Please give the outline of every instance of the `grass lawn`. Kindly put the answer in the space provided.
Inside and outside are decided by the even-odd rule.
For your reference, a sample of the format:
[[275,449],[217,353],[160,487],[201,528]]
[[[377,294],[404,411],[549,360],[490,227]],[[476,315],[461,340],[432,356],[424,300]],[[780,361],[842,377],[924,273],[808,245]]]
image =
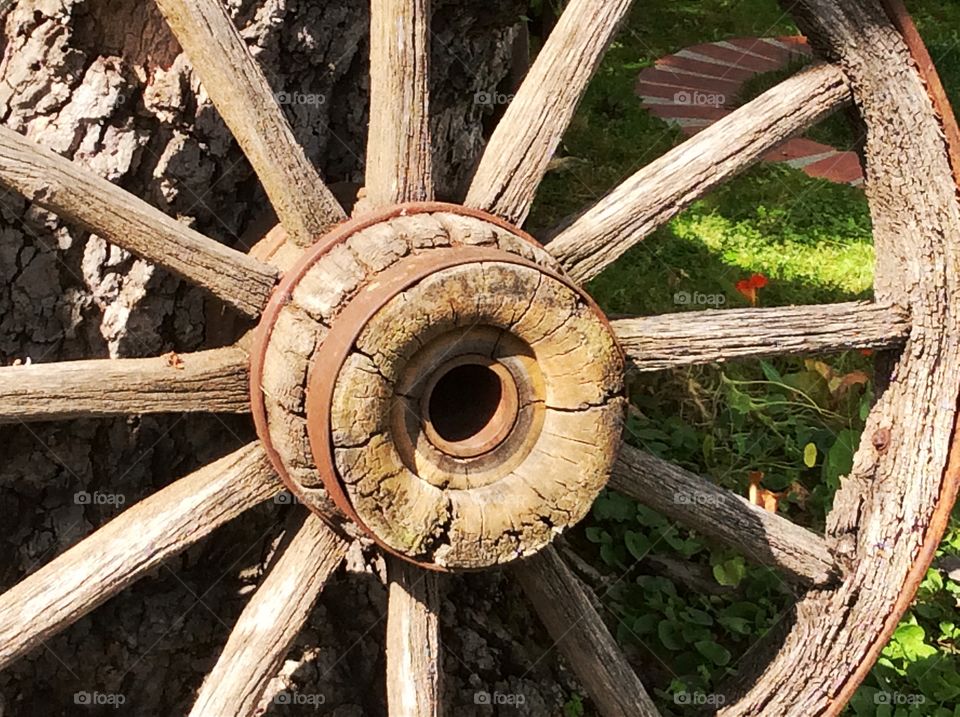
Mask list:
[[[761,473],[764,488],[785,493],[780,512],[812,528],[821,528],[839,480],[848,470],[872,397],[872,358],[852,354],[820,360],[785,360],[683,370],[636,380],[630,388],[635,409],[628,424],[631,440],[639,446],[709,476],[743,495]],[[873,255],[869,209],[862,191],[813,179],[784,166],[761,165],[708,196],[636,247],[590,285],[592,293],[609,313],[652,314],[685,310],[673,298],[680,291],[724,295],[727,307],[749,305],[734,285],[757,272],[770,279],[759,300],[765,307],[871,298]],[[764,633],[775,625],[795,597],[775,572],[746,565],[740,556],[718,549],[655,513],[610,493],[600,498],[588,523],[570,538],[578,550],[608,576],[601,592],[618,625],[618,639],[640,664],[664,714],[688,714],[684,694],[710,695]],[[797,33],[774,0],[649,0],[636,4],[627,25],[608,54],[564,140],[560,154],[572,158],[544,181],[530,220],[533,230],[550,226],[595,201],[629,175],[683,140],[682,135],[644,110],[632,89],[638,73],[659,57],[693,44],[739,36],[771,36]],[[960,584],[932,569],[915,604],[848,712],[857,715],[960,715],[960,630],[957,626]],[[952,97],[960,99],[960,4],[918,0],[908,2]],[[878,692],[923,696],[924,704],[895,712],[875,699]],[[853,135],[835,117],[810,136],[840,142]],[[960,556],[960,529],[956,520],[941,552]],[[590,703],[573,694],[566,717],[590,714]],[[756,94],[779,78],[761,76],[746,91]]]

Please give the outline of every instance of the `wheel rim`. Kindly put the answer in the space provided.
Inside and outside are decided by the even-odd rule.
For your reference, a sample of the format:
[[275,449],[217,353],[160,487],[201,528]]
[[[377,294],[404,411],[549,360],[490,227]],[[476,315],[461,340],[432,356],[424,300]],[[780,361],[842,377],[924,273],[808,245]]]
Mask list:
[[[794,671],[782,653],[758,675],[759,683],[722,713],[838,714],[905,609],[931,559],[956,495],[960,459],[952,444],[960,368],[936,292],[900,290],[910,257],[897,235],[898,216],[914,219],[928,266],[953,267],[956,259],[941,239],[960,227],[960,210],[940,185],[923,198],[894,190],[919,165],[938,179],[951,172],[946,150],[929,137],[941,129],[931,106],[920,106],[921,76],[850,41],[858,28],[903,59],[908,45],[894,33],[877,0],[858,0],[841,9],[823,0],[802,0],[795,12],[824,55],[843,67],[819,67],[787,82],[652,165],[554,235],[549,248],[565,272],[519,253],[507,263],[555,276],[563,287],[592,277],[699,195],[753,163],[776,142],[845,104],[849,82],[874,136],[885,137],[877,112],[914,102],[921,133],[903,151],[919,155],[915,167],[889,155],[877,138],[866,148],[873,175],[869,190],[882,243],[877,303],[825,308],[844,330],[859,329],[857,338],[805,334],[785,352],[908,346],[879,408],[841,502],[866,506],[851,526],[835,515],[826,540],[719,492],[715,496],[733,527],[703,525],[703,531],[811,586],[789,639],[796,648]],[[269,467],[288,473],[262,402],[270,332],[287,299],[270,298],[279,271],[265,263],[228,250],[5,129],[0,135],[0,184],[201,285],[249,316],[265,314],[252,365],[252,408],[262,441],[218,462],[137,507],[0,598],[0,664],[6,664],[207,532],[281,490]],[[279,107],[263,99],[269,87],[219,2],[158,1],[160,7],[263,182],[292,243],[304,246],[326,234],[324,253],[337,245],[333,238],[417,206],[432,198],[427,90],[428,7],[420,0],[385,0],[373,3],[372,53],[385,69],[375,76],[367,195],[352,225],[295,142]],[[629,3],[573,0],[493,138],[463,206],[442,210],[483,219],[524,239],[518,229],[577,101]],[[345,554],[347,540],[316,517],[301,515],[289,542],[222,654],[212,679],[204,686],[195,711],[250,714],[328,577]],[[189,401],[183,410],[204,410],[212,399],[226,410],[244,412],[249,407],[237,395],[248,388],[244,345],[181,358],[187,373],[174,381],[158,359],[139,363],[81,362],[72,366],[66,399],[27,406],[48,388],[53,373],[45,367],[0,372],[0,419],[29,420],[169,410],[185,378],[210,384],[210,391]],[[541,617],[605,714],[656,714],[655,708],[584,593],[545,538],[515,570]],[[388,668],[391,712],[432,715],[439,702],[436,662],[415,659],[418,646],[438,644],[436,575],[415,579],[410,566],[392,560]],[[815,596],[851,596],[837,611],[857,617],[864,570],[876,557],[855,533],[910,519],[920,525],[894,552],[896,591],[877,589],[876,606],[882,614],[849,650],[816,644],[804,630],[828,632],[830,615],[818,622]],[[704,336],[710,317],[699,317],[690,354],[676,354],[677,333],[658,344],[655,329],[669,322],[656,318],[615,320],[608,325],[639,370],[755,355],[719,336]],[[613,471],[615,488],[695,524],[699,516],[668,500],[654,477],[693,494],[710,489],[682,470],[625,447]],[[729,313],[724,322],[764,322],[772,334],[759,341],[759,351],[784,350],[784,339],[823,314],[798,309]],[[334,508],[364,524],[335,470],[320,471],[332,504],[312,502],[296,479],[282,477],[312,508],[346,531]],[[918,396],[950,397],[938,415],[919,414],[915,423],[931,427],[928,442],[895,421],[914,397],[900,382],[926,382]],[[267,635],[257,633],[251,614],[277,603],[282,585],[306,573],[283,624]],[[80,389],[108,370],[115,386],[139,379],[149,387],[148,396],[107,401]],[[883,519],[884,504],[865,485],[869,476],[914,513]],[[922,68],[930,67],[899,4],[884,0]],[[499,447],[518,418],[505,408],[508,417],[464,452]],[[810,682],[809,657],[821,648],[831,671],[829,684]],[[925,70],[949,137],[960,136],[929,71]],[[886,105],[878,97],[894,73],[903,73],[903,91]],[[142,541],[124,551],[118,537],[134,523],[143,519]],[[324,453],[328,423],[311,419],[314,453]],[[55,590],[59,569],[85,578],[65,595]],[[243,657],[251,638],[270,658],[253,664]],[[107,574],[96,555],[115,554],[119,579]],[[318,374],[321,388],[310,395],[334,396],[334,378]],[[399,106],[412,121],[399,134],[390,112]],[[612,465],[592,466],[594,496]],[[890,477],[898,467],[921,483],[912,489]],[[19,617],[23,603],[43,618],[26,626]],[[370,530],[387,552],[417,559]],[[661,174],[675,178],[680,167],[697,178],[660,184]],[[366,321],[344,329],[348,349]],[[949,297],[949,272],[933,282]],[[923,362],[924,352],[938,355],[934,366]],[[314,414],[330,414],[326,397]],[[710,144],[729,131],[729,143]],[[735,152],[735,161],[712,166]]]

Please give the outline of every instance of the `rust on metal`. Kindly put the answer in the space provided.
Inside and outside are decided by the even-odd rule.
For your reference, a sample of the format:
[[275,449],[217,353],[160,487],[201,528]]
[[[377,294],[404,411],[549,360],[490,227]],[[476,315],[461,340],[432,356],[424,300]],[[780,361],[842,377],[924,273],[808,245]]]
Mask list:
[[[516,382],[508,369],[496,360],[480,355],[467,354],[454,357],[433,372],[427,383],[420,401],[420,412],[428,440],[441,451],[456,458],[474,458],[490,452],[502,444],[516,424],[520,413],[520,397]],[[445,437],[438,427],[439,417],[434,415],[432,404],[438,384],[456,370],[465,367],[480,367],[488,371],[497,384],[496,407],[491,411],[484,424],[471,434],[462,438]]]
[[[373,213],[356,216],[338,225],[305,252],[296,265],[283,275],[254,332],[251,350],[250,382],[251,394],[251,408],[256,430],[266,451],[279,475],[289,487],[291,483],[270,438],[266,410],[261,389],[263,374],[262,368],[270,338],[277,320],[285,302],[289,301],[294,289],[311,267],[337,245],[354,234],[375,225],[403,215],[437,212],[446,212],[468,216],[492,223],[511,232],[518,237],[537,247],[542,246],[535,238],[496,216],[458,205],[439,202],[425,202],[388,207]],[[591,306],[596,306],[590,299]]]
[[[923,543],[891,612],[882,629],[873,642],[857,670],[844,683],[827,712],[830,717],[835,717],[841,713],[869,673],[915,598],[948,528],[952,511],[960,493],[960,427],[955,416],[953,437],[941,486],[939,499],[929,524]],[[903,37],[926,85],[932,103],[940,117],[943,127],[947,150],[957,187],[960,192],[960,128],[939,76],[928,51],[912,19],[901,0],[881,0],[891,20]],[[957,399],[957,416],[960,416],[960,395]]]
[[942,82],[927,48],[912,18],[901,0],[881,0],[892,22],[904,38],[939,116],[943,127],[955,181],[960,189],[960,132],[953,109]]
[[311,368],[306,402],[307,422],[312,453],[325,488],[337,507],[388,553],[419,566],[442,572],[448,571],[441,566],[416,560],[390,547],[366,525],[352,506],[335,465],[332,441],[330,408],[339,374],[361,331],[383,306],[397,295],[438,271],[483,261],[513,264],[532,268],[558,279],[578,292],[583,293],[557,274],[520,257],[494,249],[479,247],[459,247],[429,253],[406,261],[380,274],[375,291],[363,292],[343,309],[324,340],[319,356],[320,361]]
[[[337,377],[359,333],[380,308],[395,295],[436,271],[478,261],[492,261],[529,267],[564,284],[577,294],[600,320],[610,329],[608,319],[590,295],[561,273],[506,252],[488,248],[463,246],[452,250],[440,250],[411,259],[378,275],[376,291],[363,291],[344,308],[326,337],[320,351],[321,371],[315,363],[308,378],[307,421],[312,453],[325,488],[337,508],[389,554],[429,570],[448,572],[445,568],[432,563],[420,562],[387,546],[359,517],[350,502],[335,468],[330,433],[330,408]],[[253,335],[250,370],[251,409],[258,436],[276,472],[288,489],[308,506],[312,504],[288,474],[272,442],[262,388],[263,367],[270,340],[281,311],[290,301],[296,287],[312,267],[335,247],[356,233],[398,217],[429,213],[448,213],[475,218],[501,228],[535,247],[543,246],[535,238],[499,217],[480,210],[441,202],[417,202],[398,205],[355,217],[343,222],[317,241],[283,277],[276,287]],[[324,519],[335,520],[335,516],[326,515]],[[617,348],[623,354],[618,341]]]

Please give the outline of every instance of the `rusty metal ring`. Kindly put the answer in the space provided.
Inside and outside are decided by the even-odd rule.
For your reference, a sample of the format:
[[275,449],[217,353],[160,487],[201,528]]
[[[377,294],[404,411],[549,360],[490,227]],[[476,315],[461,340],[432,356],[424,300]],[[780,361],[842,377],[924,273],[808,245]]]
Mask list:
[[[330,408],[337,377],[350,350],[363,328],[383,305],[399,293],[437,271],[465,264],[486,261],[512,264],[533,269],[556,280],[574,292],[613,335],[608,319],[590,295],[559,272],[506,252],[480,247],[463,246],[453,249],[440,250],[407,260],[395,268],[388,269],[377,276],[376,291],[368,292],[364,289],[342,309],[323,342],[324,372],[317,371],[317,365],[311,366],[307,384],[306,412],[311,449],[321,480],[335,506],[387,553],[427,569],[445,573],[449,570],[435,564],[418,561],[387,546],[360,518],[351,504],[335,467],[330,439]],[[271,337],[280,313],[290,300],[296,287],[313,266],[333,249],[355,233],[398,217],[429,213],[448,213],[471,217],[494,225],[537,248],[543,247],[535,238],[500,218],[482,211],[440,202],[427,202],[398,205],[352,219],[338,226],[322,238],[281,278],[254,334],[250,366],[251,409],[257,433],[274,468],[287,488],[305,504],[310,504],[302,490],[290,477],[272,441],[262,389],[263,366]],[[614,336],[614,342],[622,358],[626,356]]]
[[[851,699],[878,659],[885,645],[892,637],[903,615],[909,608],[946,533],[953,508],[960,494],[960,426],[955,423],[952,443],[949,452],[939,499],[925,537],[891,613],[882,629],[872,643],[858,670],[850,677],[835,698],[836,709],[828,713],[837,715]],[[927,88],[930,99],[941,120],[948,156],[958,190],[960,193],[960,132],[952,106],[927,48],[902,0],[880,0],[889,18],[904,40]]]

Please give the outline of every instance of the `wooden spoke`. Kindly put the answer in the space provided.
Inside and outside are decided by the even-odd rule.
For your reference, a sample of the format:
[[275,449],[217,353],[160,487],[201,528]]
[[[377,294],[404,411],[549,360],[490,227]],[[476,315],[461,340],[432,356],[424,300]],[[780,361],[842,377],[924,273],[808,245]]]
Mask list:
[[370,115],[366,175],[366,209],[397,203],[433,200],[428,88],[429,78],[429,40],[430,0],[371,0],[370,95]]
[[91,360],[5,367],[0,368],[0,424],[24,421],[58,420],[74,418],[155,413],[206,412],[240,413],[249,411],[248,357],[245,351],[233,347],[181,355],[171,354],[160,358]]
[[789,577],[808,584],[822,586],[835,582],[841,572],[830,548],[824,539],[784,518],[753,505],[746,500],[673,464],[624,444],[609,487],[620,492],[697,531],[735,549],[754,562],[779,568]]
[[604,717],[656,717],[659,713],[645,689],[619,648],[591,601],[585,588],[567,567],[554,548],[549,547],[512,569],[550,635]]
[[157,4],[190,60],[205,89],[252,165],[291,240],[303,245],[311,244],[335,223],[345,219],[344,212],[299,145],[268,82],[250,53],[221,0],[157,0]]
[[601,60],[605,50],[631,5],[633,0],[571,0],[530,70],[529,74],[493,134],[473,180],[466,201],[467,205],[496,214],[517,226],[524,222],[546,169],[574,114],[577,105]]
[[0,127],[0,185],[24,195],[31,202],[78,224],[87,230],[206,289],[249,316],[258,316],[276,282],[277,272],[271,267],[209,239],[114,185],[7,128]]
[[960,309],[960,272],[955,237],[960,236],[960,207],[943,125],[953,123],[947,102],[936,108],[930,94],[932,83],[923,77],[902,36],[886,14],[882,4],[900,12],[900,21],[905,19],[902,3],[873,0],[803,0],[788,4],[800,28],[824,54],[838,59],[851,75],[858,111],[869,130],[864,148],[876,254],[875,291],[878,300],[909,305],[915,329],[899,359],[868,418],[852,468],[836,492],[826,529],[853,567],[836,591],[808,593],[794,608],[795,619],[788,634],[778,636],[774,658],[741,671],[740,700],[717,711],[724,716],[795,715],[839,715],[872,668],[908,610],[947,529],[960,482],[960,442],[957,431],[957,402],[960,391],[960,331],[955,317]]
[[831,65],[817,65],[796,75],[738,109],[639,171],[577,219],[550,242],[549,249],[576,280],[585,281],[595,276],[630,248],[706,193],[758,161],[779,144],[850,102],[850,86],[841,70]]
[[390,581],[386,647],[387,665],[387,692],[389,713],[395,717],[436,717],[441,713],[440,698],[441,657],[439,627],[440,598],[439,591],[439,576],[399,559],[391,558],[388,563]]
[[282,484],[275,476],[259,443],[254,443],[176,482],[134,506],[0,596],[0,669],[85,615],[168,558],[192,545],[216,528],[282,491]]
[[909,316],[900,307],[862,302],[829,305],[713,311],[698,311],[614,320],[610,324],[633,365],[638,371],[656,371],[675,367],[777,356],[826,354],[858,349],[886,350],[902,346],[910,332]]
[[304,511],[297,516],[289,538],[284,541],[266,577],[244,610],[216,665],[206,679],[190,714],[194,717],[213,715],[230,715],[234,717],[251,717],[258,713],[260,700],[270,680],[276,676],[287,652],[311,613],[318,597],[330,575],[340,565],[349,544],[327,526],[320,517]]

